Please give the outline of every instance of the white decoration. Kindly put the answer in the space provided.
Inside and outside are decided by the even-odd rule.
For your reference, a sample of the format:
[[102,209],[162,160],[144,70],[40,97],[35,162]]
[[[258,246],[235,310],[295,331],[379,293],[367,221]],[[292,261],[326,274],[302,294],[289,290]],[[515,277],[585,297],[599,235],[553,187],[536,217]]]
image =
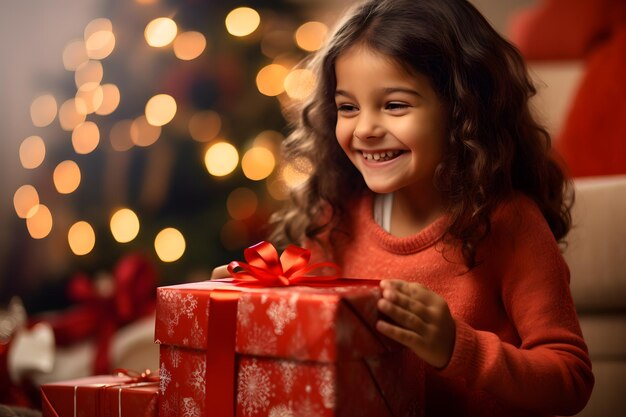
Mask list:
[[206,383],[205,379],[206,371],[206,361],[203,359],[196,359],[194,370],[192,371],[189,383],[194,389],[196,391],[200,393],[205,394],[205,389]]
[[196,346],[203,346],[206,339],[203,328],[200,327],[199,324],[197,317],[194,317],[194,323],[191,330],[192,340],[193,345]]
[[318,403],[314,402],[308,397],[305,400],[299,403],[295,407],[295,409],[298,410],[298,417],[319,417],[324,415],[323,411]]
[[335,407],[335,390],[333,378],[333,372],[329,367],[325,367],[320,370],[319,377],[319,391],[323,401],[324,407],[328,409],[331,409]]
[[165,304],[164,309],[166,313],[161,315],[160,320],[166,324],[167,328],[167,334],[172,337],[179,323],[180,316],[184,314],[190,319],[194,317],[198,302],[192,294],[186,294],[184,298],[179,291],[165,290],[159,293],[161,302]]
[[293,388],[296,378],[296,372],[297,368],[295,362],[282,361],[279,366],[280,368],[281,377],[285,393],[290,394]]
[[274,332],[278,335],[282,335],[284,331],[285,326],[292,321],[295,320],[297,315],[296,310],[298,298],[298,294],[293,294],[289,301],[283,298],[279,299],[278,302],[271,302],[267,312],[268,316],[274,325]]
[[174,348],[169,350],[170,354],[170,362],[174,369],[177,369],[179,366],[182,358],[182,354],[178,348]]
[[274,407],[269,411],[268,417],[295,417],[295,414],[292,408],[291,403],[287,405],[285,405],[285,404]]
[[270,352],[274,352],[277,344],[277,336],[269,329],[258,326],[254,326],[248,332],[248,340],[243,348],[245,353],[252,355],[266,355]]
[[181,312],[187,315],[188,318],[193,318],[195,314],[195,310],[197,306],[198,302],[194,297],[192,294],[188,293],[189,294],[186,294],[185,298],[181,300]]
[[246,293],[241,296],[238,301],[237,319],[240,324],[244,327],[248,327],[250,324],[250,317],[255,308],[253,303],[251,301],[251,295]]
[[264,414],[269,406],[274,387],[271,383],[269,372],[263,369],[257,365],[257,361],[253,359],[249,364],[245,364],[240,367],[238,378],[238,387],[237,402],[242,408],[244,416],[251,416],[259,413]]
[[195,401],[192,397],[186,397],[184,398],[183,399],[183,404],[182,417],[201,417],[200,409],[199,408]]
[[164,363],[161,363],[161,366],[159,372],[159,388],[161,393],[164,394],[167,389],[168,386],[171,381],[171,374],[166,368]]

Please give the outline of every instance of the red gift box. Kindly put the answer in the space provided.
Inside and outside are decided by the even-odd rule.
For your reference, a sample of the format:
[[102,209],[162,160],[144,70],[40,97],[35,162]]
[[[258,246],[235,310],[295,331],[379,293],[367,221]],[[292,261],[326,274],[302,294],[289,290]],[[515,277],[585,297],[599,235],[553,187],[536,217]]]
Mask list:
[[262,288],[252,285],[234,285],[231,280],[216,280],[157,288],[156,342],[160,344],[160,382],[159,413],[160,417],[183,416],[336,416],[383,417],[418,416],[422,414],[423,396],[423,365],[413,353],[379,334],[374,328],[378,315],[376,304],[381,294],[377,281],[345,280],[276,288]]
[[126,376],[101,375],[73,380],[44,384],[41,387],[43,417],[158,417],[157,400],[158,396],[159,382],[137,382],[137,378]]

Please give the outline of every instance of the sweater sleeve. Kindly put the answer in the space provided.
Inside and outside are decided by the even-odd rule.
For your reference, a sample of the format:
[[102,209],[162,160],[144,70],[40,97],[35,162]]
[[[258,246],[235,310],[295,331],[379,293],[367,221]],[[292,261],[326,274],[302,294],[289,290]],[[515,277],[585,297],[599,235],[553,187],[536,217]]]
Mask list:
[[560,415],[575,414],[585,406],[591,393],[594,381],[586,345],[583,339],[569,288],[569,270],[549,229],[538,208],[529,200],[523,198],[512,208],[505,209],[505,215],[494,221],[492,230],[503,235],[509,230],[509,245],[497,245],[503,266],[500,280],[502,302],[509,319],[515,327],[521,341],[518,346],[504,342],[494,333],[474,329],[466,323],[457,319],[455,348],[448,366],[440,372],[445,376],[460,376],[473,388],[486,391],[501,401],[523,409]]

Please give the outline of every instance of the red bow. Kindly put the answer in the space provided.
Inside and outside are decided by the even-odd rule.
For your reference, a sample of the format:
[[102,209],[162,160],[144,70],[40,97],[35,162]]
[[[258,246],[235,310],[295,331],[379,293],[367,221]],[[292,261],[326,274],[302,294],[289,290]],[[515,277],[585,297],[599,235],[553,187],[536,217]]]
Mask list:
[[154,375],[151,370],[147,369],[141,373],[123,368],[117,368],[112,371],[113,375],[122,376],[126,376],[131,378],[133,383],[152,382],[159,382],[159,377],[158,372]]
[[[247,262],[234,261],[230,262],[227,268],[230,274],[239,282],[252,283],[258,283],[264,286],[287,286],[296,284],[306,280],[324,281],[333,280],[338,277],[339,266],[331,262],[322,262],[309,265],[312,251],[290,244],[279,257],[276,249],[270,242],[262,241],[244,250],[244,256]],[[306,274],[321,268],[328,268],[335,271],[331,274],[312,277]]]
[[55,334],[56,344],[61,346],[74,344],[89,338],[95,338],[97,346],[93,374],[105,374],[110,372],[109,348],[113,337],[118,329],[154,311],[157,281],[155,267],[145,258],[137,253],[123,257],[116,265],[112,274],[111,291],[107,292],[99,291],[94,284],[94,280],[83,274],[76,274],[69,283],[68,289],[69,297],[78,304],[73,307],[57,314],[47,315],[34,321],[46,321],[51,324]]

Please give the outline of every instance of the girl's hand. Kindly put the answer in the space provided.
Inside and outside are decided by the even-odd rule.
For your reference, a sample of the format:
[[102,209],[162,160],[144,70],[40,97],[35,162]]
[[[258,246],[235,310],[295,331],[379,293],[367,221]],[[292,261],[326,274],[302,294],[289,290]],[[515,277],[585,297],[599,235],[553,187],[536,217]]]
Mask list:
[[382,291],[382,297],[378,302],[378,309],[391,319],[393,323],[379,320],[376,325],[377,330],[386,336],[408,347],[426,362],[437,368],[442,368],[447,365],[452,355],[455,341],[455,323],[445,299],[419,284],[396,280],[382,280],[380,284]]
[[229,265],[222,265],[213,269],[210,279],[212,280],[214,279],[229,278],[230,276],[229,272],[227,270],[227,266]]

